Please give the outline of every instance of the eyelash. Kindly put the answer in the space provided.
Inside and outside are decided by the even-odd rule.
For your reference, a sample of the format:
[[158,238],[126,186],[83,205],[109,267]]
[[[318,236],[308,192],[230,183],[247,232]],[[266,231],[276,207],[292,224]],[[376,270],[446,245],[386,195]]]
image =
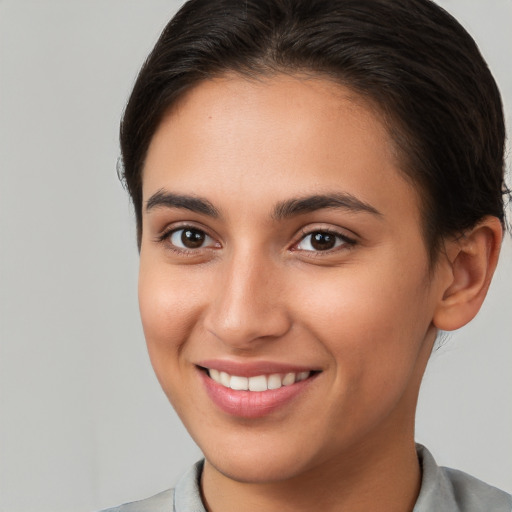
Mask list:
[[[298,241],[293,246],[292,250],[296,251],[300,251],[303,253],[307,253],[311,256],[316,257],[320,257],[323,255],[329,255],[337,251],[350,249],[357,244],[356,240],[347,236],[346,235],[332,229],[324,228],[314,229],[302,230]],[[335,237],[335,247],[324,250],[308,250],[297,248],[299,244],[305,241],[307,237],[311,237],[316,234],[329,235]]]
[[184,255],[189,256],[197,255],[199,251],[209,247],[200,247],[192,249],[193,248],[178,247],[171,242],[170,238],[175,234],[179,232],[188,230],[196,232],[201,233],[212,240],[214,240],[205,230],[200,228],[193,225],[183,225],[178,227],[175,226],[168,229],[163,232],[158,236],[156,241],[160,243],[165,244],[168,249],[180,255]]
[[[346,250],[351,248],[357,244],[356,240],[345,235],[337,231],[330,229],[321,229],[301,230],[299,241],[295,242],[290,250],[305,253],[309,253],[310,256],[319,257],[323,255],[331,254],[340,250]],[[195,248],[190,248],[178,247],[170,241],[172,235],[182,231],[189,230],[201,233],[212,240],[215,240],[205,230],[191,225],[184,225],[177,227],[172,227],[166,230],[157,237],[157,242],[166,244],[167,248],[178,254],[192,256],[198,254],[198,251],[210,248],[217,248],[221,245],[216,243],[217,247],[208,246]],[[296,248],[299,244],[305,241],[307,237],[310,237],[316,234],[329,235],[335,237],[337,245],[332,248],[324,250],[311,250]]]

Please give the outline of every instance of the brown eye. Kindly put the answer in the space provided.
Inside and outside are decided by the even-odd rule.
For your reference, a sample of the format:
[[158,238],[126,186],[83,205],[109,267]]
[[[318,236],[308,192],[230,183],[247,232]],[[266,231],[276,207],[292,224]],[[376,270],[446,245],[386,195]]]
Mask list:
[[169,238],[171,243],[177,248],[186,249],[198,249],[207,246],[213,245],[213,240],[205,233],[201,230],[193,228],[181,228],[183,229],[178,229],[172,232]]
[[195,230],[187,229],[182,231],[181,237],[181,241],[185,247],[190,248],[196,248],[200,247],[204,243],[205,237],[205,233]]
[[334,247],[336,243],[336,237],[329,233],[319,232],[311,234],[311,245],[314,249],[319,250],[328,250]]
[[318,252],[327,251],[345,245],[354,245],[355,242],[342,235],[326,231],[314,231],[304,236],[301,241],[297,244],[296,249],[304,251]]

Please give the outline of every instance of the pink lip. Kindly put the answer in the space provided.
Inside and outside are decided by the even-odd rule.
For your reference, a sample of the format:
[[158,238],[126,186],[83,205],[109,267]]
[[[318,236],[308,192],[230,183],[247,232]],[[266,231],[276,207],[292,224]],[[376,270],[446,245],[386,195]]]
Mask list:
[[[249,418],[251,419],[260,418],[267,415],[289,403],[304,391],[310,384],[315,379],[316,375],[288,386],[283,386],[279,389],[257,392],[233,390],[225,387],[211,379],[204,370],[200,370],[199,373],[208,395],[214,404],[225,413],[242,418]],[[260,375],[267,372],[260,372],[253,375]],[[273,373],[286,373],[284,372],[270,372]]]
[[245,377],[251,377],[261,375],[295,373],[318,370],[318,368],[294,365],[265,361],[246,362],[242,363],[228,360],[204,360],[195,364],[201,367],[225,372],[231,375],[235,375]]

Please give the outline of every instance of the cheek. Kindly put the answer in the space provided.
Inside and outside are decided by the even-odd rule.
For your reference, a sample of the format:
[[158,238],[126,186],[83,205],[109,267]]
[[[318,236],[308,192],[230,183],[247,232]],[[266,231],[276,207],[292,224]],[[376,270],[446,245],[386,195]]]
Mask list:
[[198,303],[197,295],[184,283],[180,282],[179,273],[171,272],[168,267],[147,262],[141,255],[138,292],[139,298],[139,305],[144,333],[150,358],[156,374],[164,389],[168,387],[164,381],[171,375],[178,375],[180,362],[179,354],[197,317]]
[[330,354],[337,368],[336,378],[343,382],[343,389],[362,389],[361,395],[373,400],[376,388],[383,386],[401,387],[414,370],[418,354],[422,347],[431,322],[431,315],[428,294],[421,279],[425,270],[404,267],[399,265],[383,265],[368,267],[363,271],[353,268],[336,269],[336,275],[326,275],[316,282],[316,294],[297,291],[297,302],[305,305],[303,312],[304,325],[322,344]]
[[304,304],[304,311],[310,318],[330,339],[349,336],[356,345],[359,339],[375,340],[392,337],[393,330],[404,331],[415,326],[420,318],[428,316],[425,308],[429,306],[424,284],[421,280],[421,275],[412,270],[379,272],[378,268],[371,271],[353,268],[347,268],[315,278],[314,287],[298,286],[294,293],[298,298],[297,302]]

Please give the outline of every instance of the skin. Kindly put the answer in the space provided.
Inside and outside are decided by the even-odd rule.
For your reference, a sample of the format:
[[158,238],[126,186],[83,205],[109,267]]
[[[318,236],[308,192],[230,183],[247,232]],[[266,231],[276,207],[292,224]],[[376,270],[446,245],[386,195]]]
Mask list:
[[[167,204],[144,208],[139,287],[140,310],[150,357],[161,386],[207,459],[201,482],[204,501],[210,511],[253,510],[412,510],[422,478],[414,449],[414,415],[421,380],[438,328],[457,328],[475,315],[487,288],[498,256],[501,226],[490,218],[465,238],[445,242],[446,250],[431,272],[420,221],[418,192],[403,178],[393,145],[377,114],[349,90],[325,80],[277,75],[254,82],[234,75],[207,81],[190,90],[162,121],[150,144],[143,175],[144,206],[158,192],[205,198],[218,212],[217,216]],[[304,393],[265,417],[250,419],[236,417],[219,410],[206,393],[196,364],[208,358],[240,362],[264,360],[306,366],[320,371]],[[349,194],[380,213],[333,206],[276,219],[275,205],[294,198],[331,193]],[[187,250],[179,247],[182,226],[191,226],[207,234],[203,246]],[[336,232],[336,247],[329,250],[313,250],[310,232]]]

